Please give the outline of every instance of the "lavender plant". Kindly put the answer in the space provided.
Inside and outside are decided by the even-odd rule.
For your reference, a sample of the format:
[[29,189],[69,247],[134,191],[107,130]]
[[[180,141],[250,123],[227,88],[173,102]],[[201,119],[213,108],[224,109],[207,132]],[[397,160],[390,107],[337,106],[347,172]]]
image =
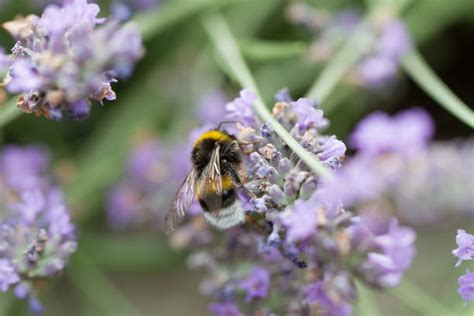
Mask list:
[[[458,248],[454,249],[452,252],[453,255],[458,258],[456,265],[458,268],[462,263],[464,261],[470,261],[474,260],[474,235],[467,233],[465,230],[459,229],[456,236],[456,241]],[[466,273],[460,277],[459,277],[458,281],[459,287],[458,292],[465,302],[474,301],[474,272],[470,272],[469,270],[466,270]]]
[[48,175],[49,161],[46,153],[42,148],[35,146],[20,147],[14,146],[6,146],[0,153],[0,291],[5,292],[11,288],[17,298],[28,300],[31,311],[35,313],[41,313],[43,308],[38,298],[39,290],[47,279],[60,275],[65,268],[69,258],[76,249],[77,245],[75,235],[68,208],[63,198],[61,190],[54,184]]
[[62,112],[66,110],[74,119],[82,119],[88,116],[92,103],[116,99],[116,95],[111,86],[119,78],[126,78],[131,74],[134,63],[144,55],[140,34],[132,24],[121,25],[115,21],[97,17],[100,10],[98,5],[89,3],[85,0],[66,1],[63,6],[52,4],[47,6],[42,16],[30,15],[26,17],[20,17],[3,25],[17,42],[12,49],[9,72],[5,81],[7,89],[10,93],[22,93],[17,105],[24,112],[33,113],[57,120],[62,119]]
[[[214,297],[216,303],[210,305],[210,310],[217,315],[239,315],[243,313],[300,313],[315,312],[327,315],[351,315],[351,304],[358,296],[353,282],[358,279],[373,287],[382,288],[396,286],[413,259],[415,234],[413,230],[399,225],[397,220],[393,219],[375,224],[369,217],[359,217],[343,208],[341,202],[327,199],[319,176],[307,168],[279,137],[268,124],[259,122],[252,111],[255,94],[244,89],[238,98],[227,105],[229,118],[237,120],[237,137],[245,154],[247,175],[246,186],[254,196],[244,201],[247,218],[245,225],[220,233],[209,227],[198,214],[172,235],[172,244],[177,248],[186,247],[194,251],[189,260],[191,267],[205,267],[209,275],[202,285],[203,292]],[[291,100],[286,90],[277,94],[277,102],[273,109],[273,117],[308,151],[331,170],[340,169],[346,148],[344,144],[333,136],[323,135],[322,131],[328,124],[321,110],[308,99]],[[249,305],[235,304],[244,296]]]

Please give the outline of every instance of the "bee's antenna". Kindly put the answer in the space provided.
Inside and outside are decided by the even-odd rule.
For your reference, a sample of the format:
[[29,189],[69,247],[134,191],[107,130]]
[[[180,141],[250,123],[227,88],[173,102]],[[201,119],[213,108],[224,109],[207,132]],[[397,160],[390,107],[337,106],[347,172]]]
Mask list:
[[229,120],[227,121],[221,121],[218,126],[217,129],[217,130],[221,130],[222,125],[226,124],[230,124],[235,123],[233,124],[237,123],[241,123],[240,122],[239,120]]

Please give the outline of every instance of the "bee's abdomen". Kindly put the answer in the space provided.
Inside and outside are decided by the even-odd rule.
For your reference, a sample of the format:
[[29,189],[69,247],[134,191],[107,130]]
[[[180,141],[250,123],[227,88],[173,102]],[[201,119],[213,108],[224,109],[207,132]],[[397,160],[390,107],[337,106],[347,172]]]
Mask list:
[[207,212],[211,211],[216,211],[220,209],[228,207],[235,203],[237,197],[234,188],[229,189],[224,189],[221,195],[217,194],[216,192],[212,192],[206,193],[198,197],[198,200],[203,210]]

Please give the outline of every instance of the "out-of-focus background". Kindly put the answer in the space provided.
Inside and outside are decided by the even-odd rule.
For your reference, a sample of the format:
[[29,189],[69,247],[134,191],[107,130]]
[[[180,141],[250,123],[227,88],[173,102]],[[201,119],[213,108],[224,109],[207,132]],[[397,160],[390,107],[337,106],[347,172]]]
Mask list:
[[[334,17],[343,12],[356,14],[362,17],[376,4],[377,0],[320,0],[316,1],[250,0],[187,0],[100,1],[102,17],[126,11],[144,32],[145,57],[139,62],[132,76],[113,85],[118,97],[116,101],[93,106],[89,120],[75,121],[67,117],[58,122],[36,117],[32,114],[21,114],[0,130],[0,144],[41,144],[47,146],[52,158],[54,174],[63,186],[76,223],[79,247],[62,277],[47,282],[40,296],[46,308],[45,315],[100,315],[116,313],[132,308],[144,315],[207,315],[208,298],[198,293],[203,272],[187,269],[186,253],[170,249],[166,235],[156,227],[119,229],[111,227],[106,214],[108,192],[124,175],[129,151],[144,138],[155,137],[168,146],[187,143],[189,131],[201,125],[202,104],[218,101],[222,104],[238,95],[239,85],[223,71],[224,66],[215,55],[202,21],[207,13],[218,10],[223,13],[233,32],[266,102],[271,105],[275,91],[287,86],[294,97],[303,96],[331,59],[352,30],[334,27]],[[395,1],[403,4],[399,13],[421,55],[445,83],[468,105],[474,104],[472,70],[474,66],[474,0],[429,0]],[[349,72],[324,101],[331,124],[328,133],[344,140],[364,115],[375,110],[393,113],[412,106],[422,107],[432,116],[436,125],[435,140],[465,139],[472,135],[472,130],[444,109],[401,69],[385,85],[375,86]],[[454,216],[438,222],[417,227],[417,256],[407,277],[445,306],[461,307],[463,303],[457,293],[457,278],[463,271],[454,269],[455,260],[449,253],[456,247],[454,239],[459,222],[466,228],[474,226],[463,218]],[[19,15],[40,14],[49,0],[0,0],[0,22],[8,21]],[[419,311],[398,301],[395,294],[376,293],[376,302],[384,315],[420,315]],[[0,295],[0,315],[29,315],[28,309],[24,302],[11,299],[12,293]],[[0,30],[0,45],[8,49],[15,44],[5,30]],[[160,202],[165,205],[173,198],[164,196]],[[423,297],[414,295],[418,301],[412,304],[423,304]],[[469,167],[474,169],[474,156]],[[139,2],[149,2],[144,8]]]

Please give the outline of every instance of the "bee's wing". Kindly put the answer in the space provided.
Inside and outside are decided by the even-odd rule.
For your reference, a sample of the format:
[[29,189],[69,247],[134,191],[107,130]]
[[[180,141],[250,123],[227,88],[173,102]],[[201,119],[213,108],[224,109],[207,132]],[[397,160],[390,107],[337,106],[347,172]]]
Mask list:
[[213,151],[209,162],[201,174],[201,176],[196,181],[196,190],[201,199],[205,202],[208,208],[212,210],[219,209],[222,203],[222,177],[220,163],[220,147],[216,147]]
[[223,194],[222,193],[222,177],[220,163],[220,148],[218,145],[213,151],[209,163],[206,167],[205,171],[203,173],[205,184],[211,186],[211,189],[219,195]]
[[192,169],[182,183],[175,196],[172,202],[172,206],[168,211],[165,218],[165,231],[168,233],[172,232],[175,228],[177,224],[179,224],[187,211],[191,205],[194,197],[194,187],[196,179],[195,171]]

